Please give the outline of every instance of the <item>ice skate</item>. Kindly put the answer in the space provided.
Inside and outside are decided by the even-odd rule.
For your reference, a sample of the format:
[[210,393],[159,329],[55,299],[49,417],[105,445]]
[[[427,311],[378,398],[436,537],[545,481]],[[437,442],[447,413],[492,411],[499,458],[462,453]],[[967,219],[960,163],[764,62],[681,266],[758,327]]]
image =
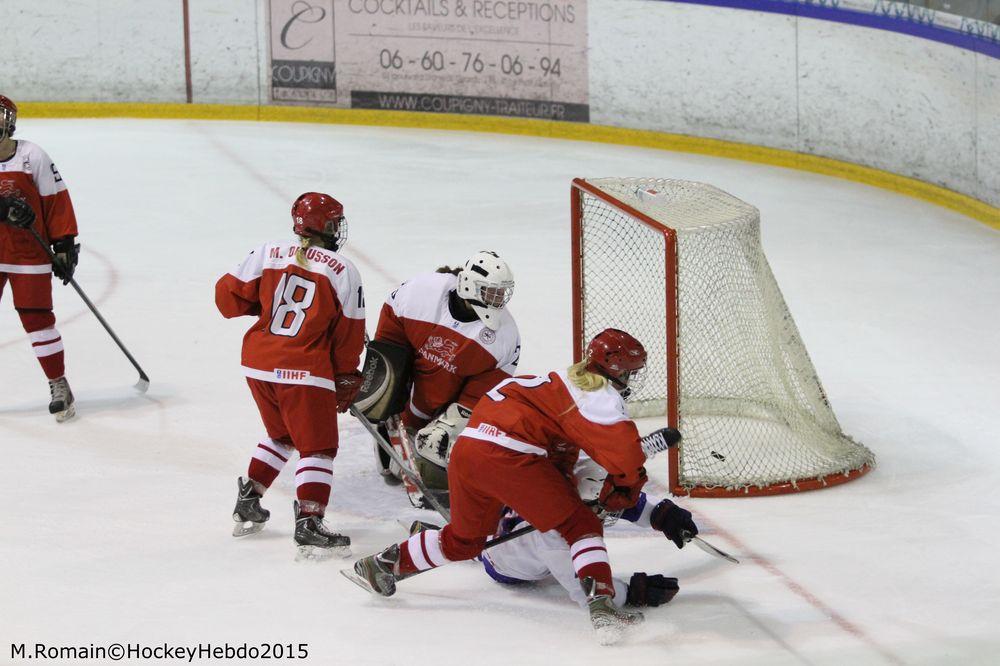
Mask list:
[[618,643],[622,638],[627,628],[641,623],[644,619],[644,615],[638,611],[628,610],[615,605],[611,596],[606,594],[596,594],[596,581],[588,576],[580,582],[588,598],[588,608],[591,622],[600,645],[612,645]]
[[350,546],[351,542],[350,537],[329,531],[323,521],[321,516],[315,515],[301,515],[301,507],[297,500],[294,505],[296,523],[294,539],[298,547],[298,554],[296,558],[298,561],[311,560],[325,560],[335,555],[346,558],[351,556]]
[[242,537],[258,533],[262,530],[270,515],[269,511],[261,507],[260,502],[262,495],[257,489],[256,484],[251,480],[245,480],[241,476],[238,480],[238,497],[233,513],[233,518],[236,523],[233,530],[233,537]]
[[73,394],[65,377],[61,377],[53,380],[49,380],[50,394],[51,398],[49,406],[49,412],[55,416],[57,422],[61,423],[67,421],[75,416],[75,403]]
[[355,562],[353,570],[342,569],[341,573],[347,578],[363,589],[371,593],[387,597],[392,596],[396,590],[396,582],[405,578],[394,573],[395,568],[400,556],[398,543],[393,545],[378,553],[363,558]]

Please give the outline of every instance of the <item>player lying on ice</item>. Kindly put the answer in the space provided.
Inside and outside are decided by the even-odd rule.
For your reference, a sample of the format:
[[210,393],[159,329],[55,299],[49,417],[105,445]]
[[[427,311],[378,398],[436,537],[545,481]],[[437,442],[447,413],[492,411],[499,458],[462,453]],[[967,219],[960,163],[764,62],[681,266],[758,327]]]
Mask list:
[[500,382],[477,403],[469,422],[452,449],[448,469],[452,520],[440,530],[429,529],[356,562],[350,579],[369,591],[386,596],[394,595],[397,582],[431,568],[478,556],[496,529],[506,507],[543,532],[555,531],[567,543],[570,562],[584,592],[592,624],[603,644],[617,641],[625,627],[642,621],[642,613],[615,605],[615,589],[600,519],[580,497],[572,473],[581,449],[608,472],[598,498],[601,507],[614,513],[635,507],[646,479],[645,458],[636,426],[627,416],[622,395],[641,380],[647,356],[641,344],[626,332],[608,328],[596,336],[589,345],[586,359],[564,371],[555,371],[541,377],[513,377]]
[[220,278],[216,286],[216,305],[225,318],[247,315],[258,317],[243,339],[242,367],[268,436],[258,443],[249,465],[248,478],[238,480],[238,499],[232,516],[236,522],[234,537],[260,532],[270,515],[260,504],[261,497],[296,451],[300,457],[296,468],[295,539],[301,556],[320,557],[335,553],[348,557],[350,538],[329,531],[322,521],[331,493],[333,462],[338,450],[337,412],[348,410],[362,382],[357,369],[364,342],[364,300],[360,276],[353,263],[339,252],[346,241],[347,229],[342,205],[327,194],[311,192],[301,195],[292,206],[293,230],[299,239],[270,242],[256,249],[234,270]]
[[[585,607],[588,599],[577,578],[569,552],[571,548],[557,531],[534,531],[483,551],[480,556],[485,572],[496,581],[505,585],[522,585],[554,579],[566,589],[572,600]],[[695,535],[699,532],[689,512],[667,499],[658,500],[642,492],[635,506],[624,511],[611,513],[599,509],[598,516],[608,528],[620,519],[660,532],[680,549],[685,545],[685,537]],[[677,578],[635,571],[627,582],[618,578],[614,579],[614,601],[618,606],[655,607],[669,602],[678,592]],[[576,466],[575,475],[580,496],[586,500],[598,497],[606,471],[590,459],[582,459]],[[503,537],[527,522],[514,511],[508,510],[501,521],[496,537]],[[676,430],[666,429],[657,434],[670,439],[669,445],[674,445],[680,437]]]
[[[397,447],[404,459],[413,460],[428,488],[445,489],[444,462],[447,450],[465,426],[472,409],[487,390],[515,373],[520,351],[520,340],[517,325],[506,306],[512,297],[514,286],[513,274],[507,264],[493,252],[481,251],[473,255],[461,269],[441,268],[437,272],[418,275],[402,284],[388,296],[382,308],[374,339],[369,345],[369,353],[381,353],[398,367],[395,392],[402,391],[408,396],[400,412],[385,419],[377,418],[383,436]],[[381,474],[391,484],[402,476],[377,444],[375,448]],[[423,453],[421,457],[441,462],[438,467],[429,467],[426,475],[411,445]],[[414,505],[423,506],[423,499],[415,488],[408,483],[407,490]],[[412,391],[404,385],[411,382]]]
[[[526,525],[526,520],[508,508],[504,513],[495,537],[488,538],[487,547],[477,558],[483,565],[485,573],[500,584],[511,586],[528,586],[554,579],[565,588],[572,600],[584,607],[588,600],[578,581],[569,553],[569,546],[557,531],[542,532],[534,531],[491,546],[494,538],[502,538]],[[625,511],[610,513],[602,509],[596,510],[606,529],[621,519],[660,532],[680,549],[686,544],[685,539],[699,533],[690,512],[678,506],[668,499],[657,500],[642,492],[635,506]],[[669,602],[679,590],[677,579],[657,574],[634,572],[629,581],[614,577],[615,593],[613,601],[620,606],[655,607]],[[607,472],[591,459],[581,457],[574,472],[580,497],[595,503]],[[642,440],[658,437],[665,439],[657,448],[662,451],[680,441],[680,434],[674,429],[663,429]],[[435,527],[417,520],[410,532]]]

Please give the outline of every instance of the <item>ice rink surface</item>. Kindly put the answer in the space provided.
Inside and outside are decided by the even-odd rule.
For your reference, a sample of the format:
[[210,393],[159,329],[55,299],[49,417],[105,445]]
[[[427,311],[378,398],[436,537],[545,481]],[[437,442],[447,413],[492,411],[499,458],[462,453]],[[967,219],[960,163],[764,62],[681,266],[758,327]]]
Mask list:
[[[46,413],[47,387],[7,296],[0,307],[0,440],[4,477],[0,497],[0,660],[7,664],[10,643],[88,644],[307,643],[313,664],[867,664],[986,664],[1000,661],[1000,445],[1000,233],[955,213],[868,186],[771,167],[665,152],[575,142],[453,132],[284,124],[121,120],[47,121],[24,119],[17,133],[49,151],[71,188],[84,246],[77,277],[153,379],[148,396],[131,391],[135,373],[70,288],[57,287],[56,307],[79,417],[60,426]],[[545,372],[570,363],[569,184],[573,176],[641,176],[707,181],[761,208],[765,250],[843,427],[877,453],[879,468],[858,481],[821,492],[748,500],[679,500],[694,512],[705,536],[744,561],[736,567],[636,529],[610,529],[609,544],[615,573],[657,572],[679,577],[682,592],[669,605],[648,611],[646,623],[621,647],[599,648],[589,634],[587,617],[554,586],[526,590],[500,588],[474,563],[457,564],[403,583],[392,600],[371,599],[337,573],[347,562],[295,563],[291,536],[294,487],[287,469],[264,500],[273,517],[263,534],[239,542],[230,536],[235,487],[262,430],[239,368],[240,340],[251,319],[224,321],[213,306],[213,282],[261,242],[290,236],[289,204],[304,190],[328,191],[345,203],[351,236],[345,251],[362,270],[371,331],[385,294],[400,280],[491,248],[509,260],[518,281],[511,308],[522,330],[522,371]],[[374,471],[370,441],[354,420],[343,418],[329,523],[351,536],[358,556],[404,536],[396,520],[418,517],[399,488],[386,487]],[[667,463],[658,461],[649,490],[662,494]]]

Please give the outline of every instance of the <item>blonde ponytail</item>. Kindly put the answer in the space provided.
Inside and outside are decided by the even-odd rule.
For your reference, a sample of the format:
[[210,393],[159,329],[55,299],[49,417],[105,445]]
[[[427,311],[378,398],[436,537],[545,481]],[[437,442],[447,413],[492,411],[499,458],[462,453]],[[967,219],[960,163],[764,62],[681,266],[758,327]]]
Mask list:
[[567,373],[570,380],[577,388],[588,392],[600,390],[607,384],[606,378],[595,373],[591,372],[586,369],[587,361],[585,360],[568,367]]
[[308,261],[306,257],[306,251],[313,245],[313,238],[306,236],[302,236],[300,239],[300,246],[296,253],[296,263],[303,268],[308,268]]

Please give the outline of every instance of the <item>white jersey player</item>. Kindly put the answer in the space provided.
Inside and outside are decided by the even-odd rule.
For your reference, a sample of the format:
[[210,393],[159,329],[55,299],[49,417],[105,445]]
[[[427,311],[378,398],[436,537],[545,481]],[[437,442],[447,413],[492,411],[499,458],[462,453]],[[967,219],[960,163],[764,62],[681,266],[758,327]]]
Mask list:
[[[580,585],[569,553],[571,548],[556,530],[546,532],[534,531],[483,551],[480,557],[486,573],[497,582],[507,585],[520,585],[554,578],[582,608],[586,606],[589,599]],[[667,499],[658,500],[642,492],[635,506],[618,515],[612,514],[605,519],[606,526],[619,518],[661,532],[680,548],[685,544],[680,531],[697,534],[697,529],[689,512]],[[635,571],[628,582],[619,578],[614,579],[614,601],[618,606],[628,605],[636,607],[661,605],[671,600],[678,590],[677,579]],[[585,498],[596,498],[607,472],[591,459],[583,457],[574,470],[581,496]],[[519,515],[508,510],[501,522],[497,537],[502,537],[528,524]]]
[[[514,318],[506,307],[514,290],[513,273],[496,253],[483,251],[472,256],[461,269],[442,268],[438,272],[419,275],[403,283],[391,293],[382,307],[374,343],[387,343],[408,349],[413,358],[409,399],[399,416],[404,432],[415,433],[418,469],[432,487],[443,487],[444,470],[449,450],[466,424],[473,407],[486,392],[515,373],[520,355],[520,337]],[[384,476],[389,470],[388,459],[380,455]]]

